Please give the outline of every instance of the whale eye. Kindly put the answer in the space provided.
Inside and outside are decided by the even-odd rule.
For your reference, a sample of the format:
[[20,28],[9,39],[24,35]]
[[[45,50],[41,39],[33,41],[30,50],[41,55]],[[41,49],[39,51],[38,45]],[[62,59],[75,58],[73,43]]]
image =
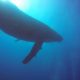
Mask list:
[[11,2],[16,5],[16,6],[22,10],[26,10],[30,8],[30,0],[8,0]]

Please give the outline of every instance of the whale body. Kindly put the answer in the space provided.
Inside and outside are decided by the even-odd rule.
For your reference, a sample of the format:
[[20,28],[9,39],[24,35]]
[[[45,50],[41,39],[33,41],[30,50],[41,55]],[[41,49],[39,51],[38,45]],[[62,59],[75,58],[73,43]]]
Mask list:
[[62,36],[60,36],[57,32],[53,30],[47,25],[42,22],[37,20],[30,16],[26,14],[19,9],[13,4],[10,2],[0,2],[0,29],[9,35],[10,35],[20,40],[35,42],[35,43],[30,53],[29,54],[23,61],[24,64],[28,63],[38,52],[41,48],[44,42],[59,42],[63,40]]

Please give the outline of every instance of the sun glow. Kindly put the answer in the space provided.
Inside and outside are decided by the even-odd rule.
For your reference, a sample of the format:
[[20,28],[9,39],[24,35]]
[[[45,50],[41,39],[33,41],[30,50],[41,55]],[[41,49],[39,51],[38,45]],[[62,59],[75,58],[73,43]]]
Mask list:
[[10,2],[11,2],[16,5],[16,6],[22,10],[28,10],[30,7],[30,0],[10,0]]

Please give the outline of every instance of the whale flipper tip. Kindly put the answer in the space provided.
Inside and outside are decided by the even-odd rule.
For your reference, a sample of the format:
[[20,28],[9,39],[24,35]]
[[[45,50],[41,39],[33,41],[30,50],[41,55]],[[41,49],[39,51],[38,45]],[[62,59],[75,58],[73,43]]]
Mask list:
[[27,57],[23,60],[23,64],[27,64],[37,53],[41,48],[41,47],[43,43],[44,42],[36,42],[33,47],[31,51]]

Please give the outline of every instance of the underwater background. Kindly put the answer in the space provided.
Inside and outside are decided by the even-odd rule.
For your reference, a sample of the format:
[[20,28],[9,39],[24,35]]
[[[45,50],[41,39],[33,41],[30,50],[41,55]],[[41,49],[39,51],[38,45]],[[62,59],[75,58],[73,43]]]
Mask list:
[[[32,4],[28,8],[25,6],[21,8],[22,7],[18,7],[27,14],[37,19],[38,20],[43,22],[56,31],[63,37],[63,41],[59,43],[59,42],[48,43],[44,43],[41,50],[38,53],[29,63],[24,65],[22,62],[23,59],[27,56],[31,49],[34,43],[20,40],[16,42],[16,38],[12,37],[1,31],[0,32],[0,80],[80,80],[80,1],[78,0],[30,0],[28,1]],[[27,4],[27,0],[23,1],[26,5]]]

